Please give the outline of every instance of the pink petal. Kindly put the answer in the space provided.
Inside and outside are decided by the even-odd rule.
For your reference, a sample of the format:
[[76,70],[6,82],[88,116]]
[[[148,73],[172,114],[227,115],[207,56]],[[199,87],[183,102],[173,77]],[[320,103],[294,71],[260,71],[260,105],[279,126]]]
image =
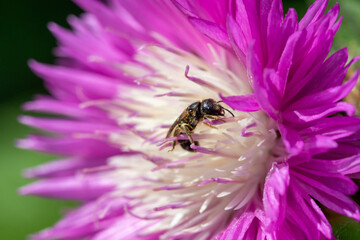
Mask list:
[[287,190],[290,180],[289,169],[288,165],[274,163],[267,175],[264,190],[263,202],[265,215],[270,219],[270,223],[267,227],[267,231],[272,231],[279,228],[286,216],[287,202],[286,198]]
[[41,180],[21,188],[19,191],[21,195],[36,195],[45,197],[67,199],[72,200],[76,200],[87,201],[95,199],[104,194],[114,189],[114,183],[109,179],[83,174],[77,176],[63,177],[53,178],[45,180]]
[[92,134],[102,133],[119,132],[119,127],[114,126],[105,124],[88,122],[84,121],[78,121],[61,119],[47,118],[41,118],[26,116],[22,116],[18,119],[20,123],[36,128],[42,129],[47,131],[63,133],[67,134],[86,133],[94,133]]
[[257,111],[261,110],[261,109],[257,102],[256,96],[253,94],[247,94],[249,95],[244,95],[225,97],[221,95],[220,94],[221,99],[229,106],[234,109],[241,111],[250,112]]
[[344,102],[336,102],[338,103],[334,103],[321,106],[312,108],[295,110],[296,111],[290,112],[284,112],[282,116],[283,116],[283,118],[290,122],[298,123],[315,121],[322,118],[327,117],[340,112],[344,112],[349,116],[353,116],[355,113],[355,108],[352,104]]
[[68,158],[54,161],[50,162],[25,170],[23,175],[29,178],[40,178],[38,177],[47,178],[52,177],[69,176],[79,171],[83,171],[87,169],[92,169],[96,167],[106,165],[106,159],[98,158],[100,159],[96,159],[88,158],[90,159],[82,158],[73,158]]
[[77,209],[70,211],[57,223],[51,228],[41,231],[41,232],[31,236],[31,239],[37,240],[54,239],[80,239],[88,237],[109,227],[118,219],[122,217],[124,213],[124,207],[127,202],[123,199],[116,199],[102,198],[104,199],[90,202]]
[[288,152],[292,155],[296,155],[302,152],[304,147],[304,142],[296,131],[290,128],[285,126],[286,125],[279,124],[279,130],[283,139],[285,146]]
[[358,205],[349,197],[318,182],[308,177],[298,173],[295,171],[291,174],[301,181],[301,184],[307,193],[309,194],[325,206],[329,208],[334,211],[347,216],[353,218],[358,221],[360,221],[360,209]]
[[325,10],[328,3],[328,0],[317,0],[311,5],[303,18],[300,22],[299,24],[299,28],[302,29],[306,27],[313,22],[317,20],[322,16]]
[[221,27],[211,22],[197,18],[191,17],[190,16],[189,20],[192,25],[199,31],[211,39],[220,44],[226,47],[231,48],[231,45],[230,40],[225,30]]
[[94,158],[103,157],[107,157],[115,155],[121,153],[119,149],[109,145],[108,143],[101,140],[85,138],[75,138],[70,136],[62,138],[51,138],[42,136],[30,135],[27,139],[19,140],[17,142],[17,146],[21,148],[34,150],[46,152],[54,154],[73,156],[91,157]]
[[244,237],[247,232],[251,227],[252,223],[253,222],[255,217],[254,213],[250,211],[246,211],[245,213],[241,213],[236,216],[223,232],[213,240],[228,240],[245,239]]

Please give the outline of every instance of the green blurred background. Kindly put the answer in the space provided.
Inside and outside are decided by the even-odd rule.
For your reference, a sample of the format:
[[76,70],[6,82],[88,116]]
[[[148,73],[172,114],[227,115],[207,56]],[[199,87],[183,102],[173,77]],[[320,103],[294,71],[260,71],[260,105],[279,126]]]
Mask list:
[[[27,61],[32,58],[42,62],[53,63],[54,59],[51,53],[56,44],[54,39],[46,28],[48,22],[53,21],[67,27],[66,18],[69,14],[79,15],[82,11],[69,0],[43,0],[29,1],[22,0],[18,1],[0,1],[1,12],[0,19],[1,32],[0,37],[1,48],[0,67],[1,84],[0,89],[0,124],[1,128],[0,143],[0,187],[1,191],[0,204],[0,240],[9,240],[26,239],[26,236],[49,226],[59,219],[64,208],[74,206],[74,203],[28,196],[18,196],[16,189],[32,181],[22,178],[21,171],[26,168],[54,159],[54,157],[39,153],[16,149],[13,144],[16,139],[21,138],[34,131],[17,123],[17,117],[22,113],[20,109],[21,103],[30,100],[34,94],[46,92],[42,85],[42,81],[32,74],[27,65]],[[345,45],[349,46],[351,56],[360,55],[359,41],[360,37],[360,0],[344,0],[340,2],[344,18],[342,27],[334,42],[334,48],[338,49]],[[360,239],[360,224],[352,220],[333,214],[329,214],[334,230],[334,234],[340,239]],[[296,8],[300,16],[302,16],[308,4],[313,1],[291,0],[284,0],[285,8],[292,7]],[[330,0],[331,4],[336,1]]]

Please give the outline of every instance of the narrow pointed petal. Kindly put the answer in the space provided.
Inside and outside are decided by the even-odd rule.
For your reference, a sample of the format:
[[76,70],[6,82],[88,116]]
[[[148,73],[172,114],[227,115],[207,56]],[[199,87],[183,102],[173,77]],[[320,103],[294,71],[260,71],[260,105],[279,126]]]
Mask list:
[[21,188],[19,191],[21,195],[34,195],[52,198],[58,198],[71,200],[75,200],[86,201],[93,200],[106,193],[114,189],[114,184],[111,180],[103,178],[96,177],[82,176],[81,175],[76,177],[61,177],[52,179],[42,180]]

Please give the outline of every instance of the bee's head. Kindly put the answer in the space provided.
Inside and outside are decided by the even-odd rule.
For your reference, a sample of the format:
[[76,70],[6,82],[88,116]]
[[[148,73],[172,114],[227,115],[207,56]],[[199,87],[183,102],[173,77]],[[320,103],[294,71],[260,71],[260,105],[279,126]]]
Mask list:
[[203,114],[207,115],[220,116],[224,116],[225,114],[224,108],[218,103],[214,100],[212,99],[206,99],[202,101],[201,106],[201,110]]
[[201,110],[202,114],[207,115],[220,116],[224,116],[226,111],[228,112],[234,117],[233,113],[219,104],[219,102],[223,102],[221,101],[216,102],[214,99],[209,99],[211,98],[207,99],[206,99],[201,102]]

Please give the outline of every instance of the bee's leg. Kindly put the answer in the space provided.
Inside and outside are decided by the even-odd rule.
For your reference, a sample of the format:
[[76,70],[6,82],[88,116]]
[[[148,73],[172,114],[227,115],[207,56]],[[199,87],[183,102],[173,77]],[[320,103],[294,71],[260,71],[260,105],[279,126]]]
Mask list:
[[[204,119],[211,120],[216,120],[219,118],[210,115],[206,115],[205,114]],[[206,126],[216,129],[219,129],[216,127],[211,125],[211,124],[203,122]]]
[[205,115],[204,118],[207,119],[215,120],[219,118],[218,117],[210,115]]
[[188,136],[189,140],[191,143],[192,145],[194,142],[194,141],[191,135],[191,132],[188,124],[181,124],[180,127],[184,132],[185,130],[186,135]]
[[222,118],[222,116],[217,116],[205,115],[204,118],[214,120],[220,120],[225,122]]
[[217,129],[219,129],[217,127],[210,125],[212,124],[206,123],[204,122],[205,125],[212,128]]
[[[181,130],[178,126],[175,130],[173,135],[175,136],[179,136],[181,131]],[[173,151],[177,143],[177,140],[174,140],[172,144],[172,149],[168,151]]]

